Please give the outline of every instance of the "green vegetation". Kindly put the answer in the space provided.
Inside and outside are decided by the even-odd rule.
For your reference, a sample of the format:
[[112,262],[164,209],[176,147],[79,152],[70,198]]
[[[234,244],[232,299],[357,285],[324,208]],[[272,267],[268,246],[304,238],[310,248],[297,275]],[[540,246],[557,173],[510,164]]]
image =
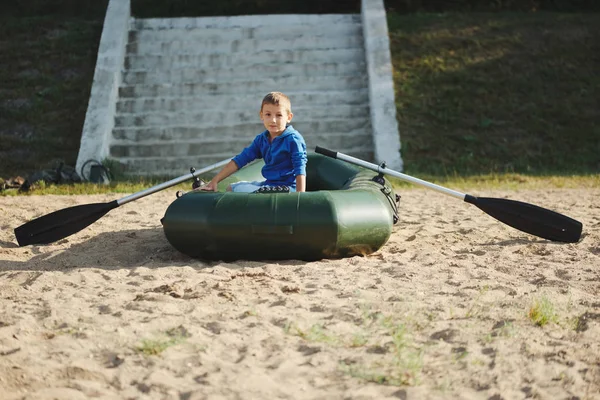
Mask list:
[[[158,182],[151,180],[141,180],[134,182],[123,181],[121,182],[112,182],[108,185],[104,185],[91,183],[65,184],[61,185],[51,184],[45,184],[41,182],[28,192],[20,192],[16,189],[10,190],[0,191],[0,196],[29,195],[33,194],[38,195],[42,194],[47,195],[84,195],[111,193],[119,193],[128,194],[144,190],[157,184]],[[187,184],[183,183],[174,187],[176,189],[186,191],[191,190],[191,183]]]
[[[454,188],[483,187],[489,188],[596,187],[600,186],[600,74],[600,14],[531,12],[412,14],[404,15],[389,11],[388,16],[398,116],[405,170],[408,174]],[[41,0],[30,1],[7,6],[0,19],[0,177],[5,179],[19,175],[25,178],[33,172],[55,167],[59,161],[74,167],[92,81],[105,8],[102,2],[61,0],[54,12]],[[227,5],[230,15],[267,7],[268,1],[255,2],[223,1],[210,12],[207,4],[182,0],[164,3],[154,0],[132,0],[132,9],[137,16],[155,14],[214,15]],[[157,182],[132,182],[106,186],[90,185],[59,186],[49,185],[34,193],[96,193],[110,191],[134,192]],[[270,12],[322,12],[320,2],[308,1],[297,9]],[[327,12],[353,12],[357,2],[348,1]],[[388,8],[403,9],[394,2],[386,1]],[[427,10],[427,3],[417,2]]]
[[479,292],[476,297],[472,302],[466,313],[465,318],[471,318],[477,316],[484,308],[480,303],[481,297],[485,295],[488,291],[489,290],[489,286],[485,285],[484,287],[479,290]]
[[[345,347],[348,356],[339,365],[340,370],[347,375],[366,381],[379,384],[397,386],[416,385],[419,381],[423,366],[423,348],[415,343],[411,331],[414,327],[406,323],[401,323],[391,316],[386,316],[377,311],[373,312],[368,306],[363,305],[358,308],[362,316],[356,319],[357,326],[360,330],[350,335],[337,333],[333,330],[328,329],[322,324],[314,324],[308,329],[302,329],[294,323],[289,323],[284,328],[287,334],[297,336],[310,343],[318,343],[324,346],[339,347]],[[362,361],[357,361],[354,356],[360,357]]]
[[555,311],[554,306],[546,296],[542,296],[541,298],[535,300],[528,313],[528,318],[538,326],[543,326],[551,322],[557,322],[558,317]]
[[[495,174],[464,176],[437,176],[424,174],[417,176],[422,179],[457,190],[469,191],[474,189],[481,190],[512,190],[560,188],[600,188],[600,175],[544,176],[530,176],[522,174]],[[141,178],[133,181],[120,181],[116,180],[107,185],[96,184],[92,183],[64,184],[59,185],[40,182],[31,191],[22,193],[16,189],[0,190],[0,196],[11,196],[24,194],[44,195],[48,194],[57,195],[74,195],[112,193],[121,193],[125,194],[134,193],[164,182],[167,178],[162,180],[156,179]],[[418,186],[392,177],[391,180],[394,187],[399,188],[417,188]],[[190,191],[192,180],[173,187],[174,190]]]
[[285,328],[286,333],[295,335],[300,337],[307,341],[312,342],[316,342],[330,344],[335,345],[340,343],[344,340],[338,337],[328,333],[325,328],[322,324],[316,324],[310,327],[310,329],[304,330],[294,324],[291,324]]
[[597,72],[600,67],[600,14],[517,13],[476,14],[428,14],[406,15],[388,14],[392,50],[397,107],[406,171],[440,176],[489,173],[564,174],[594,174],[600,167],[600,76]]
[[[409,386],[418,384],[423,366],[423,350],[416,346],[408,329],[407,325],[395,322],[392,318],[379,315],[376,319],[377,324],[372,325],[367,328],[372,341],[376,339],[390,343],[388,348],[379,345],[379,349],[385,349],[387,355],[372,362],[360,363],[340,363],[340,369],[350,376],[378,384],[397,386]],[[368,344],[367,335],[363,347]]]
[[143,339],[140,344],[136,345],[134,348],[136,352],[149,356],[158,355],[160,354],[168,348],[179,344],[185,341],[190,335],[188,331],[182,326],[168,329],[158,337],[153,339]]
[[[600,187],[600,175],[596,174],[584,175],[531,175],[510,173],[504,174],[499,173],[487,174],[476,174],[468,176],[463,176],[456,174],[444,176],[438,176],[430,174],[418,174],[412,174],[421,179],[457,190],[469,190],[473,189],[488,190],[511,190],[561,188],[596,188]],[[416,187],[415,185],[392,177],[391,181],[394,186],[399,188]]]
[[103,20],[98,18],[92,19],[53,16],[14,18],[3,16],[0,20],[0,177],[7,179],[16,175],[26,176],[41,169],[56,167],[57,160],[61,160],[74,167],[78,151],[90,91]]
[[158,355],[168,348],[175,345],[179,343],[178,339],[172,338],[167,339],[144,339],[141,344],[135,347],[136,351],[145,355]]

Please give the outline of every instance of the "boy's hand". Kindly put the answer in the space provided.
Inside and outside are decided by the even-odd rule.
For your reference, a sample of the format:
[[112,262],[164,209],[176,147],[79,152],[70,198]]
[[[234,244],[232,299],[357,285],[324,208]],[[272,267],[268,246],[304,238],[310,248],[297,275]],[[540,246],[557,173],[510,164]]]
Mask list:
[[306,190],[306,176],[304,175],[297,175],[296,178],[296,192],[305,192]]
[[217,186],[219,182],[232,174],[238,170],[237,164],[232,160],[209,182],[209,183],[198,188],[193,190],[210,191],[214,192],[218,191]]
[[193,190],[208,191],[217,191],[217,183],[211,180],[210,182],[205,185]]

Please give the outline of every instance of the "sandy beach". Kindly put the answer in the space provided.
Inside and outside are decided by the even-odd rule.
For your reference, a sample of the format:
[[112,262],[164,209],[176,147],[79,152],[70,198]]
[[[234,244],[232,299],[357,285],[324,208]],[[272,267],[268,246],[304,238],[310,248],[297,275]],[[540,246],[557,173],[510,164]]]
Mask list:
[[[240,261],[230,263],[192,259],[170,247],[159,222],[176,193],[170,189],[119,207],[79,233],[51,245],[18,247],[12,229],[34,218],[65,207],[117,199],[125,195],[0,197],[0,399],[184,399],[567,399],[600,399],[600,189],[563,189],[471,192],[476,195],[520,200],[552,209],[584,223],[582,240],[575,244],[554,243],[514,230],[466,203],[425,189],[401,189],[401,218],[386,246],[370,256],[312,262],[289,260],[276,262]],[[536,310],[548,317],[548,323],[540,327],[532,319]]]

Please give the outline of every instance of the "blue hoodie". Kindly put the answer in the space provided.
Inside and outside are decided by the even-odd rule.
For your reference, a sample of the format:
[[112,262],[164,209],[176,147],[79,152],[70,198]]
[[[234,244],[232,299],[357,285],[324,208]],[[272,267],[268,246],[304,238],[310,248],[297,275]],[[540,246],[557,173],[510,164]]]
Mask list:
[[232,159],[240,169],[250,162],[256,159],[264,159],[265,165],[261,171],[267,185],[285,185],[291,188],[296,188],[296,182],[295,177],[298,175],[306,175],[307,154],[305,141],[301,134],[290,125],[288,125],[282,134],[274,138],[272,142],[269,142],[269,132],[265,131],[255,137],[252,143],[239,154]]

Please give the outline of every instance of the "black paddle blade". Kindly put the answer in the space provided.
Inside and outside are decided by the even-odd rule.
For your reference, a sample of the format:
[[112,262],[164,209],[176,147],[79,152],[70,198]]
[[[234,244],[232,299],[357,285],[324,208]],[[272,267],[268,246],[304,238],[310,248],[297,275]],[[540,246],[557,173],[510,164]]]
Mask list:
[[534,205],[514,200],[495,198],[480,198],[469,195],[466,195],[464,201],[474,205],[489,215],[506,224],[514,228],[539,237],[554,241],[573,243],[578,242],[581,236],[582,228],[582,223],[571,218],[553,211]]
[[19,246],[24,246],[32,244],[44,244],[51,243],[76,233],[95,222],[109,211],[119,206],[117,200],[107,203],[96,203],[84,205],[80,205],[56,211],[28,222],[18,227],[14,230]]

